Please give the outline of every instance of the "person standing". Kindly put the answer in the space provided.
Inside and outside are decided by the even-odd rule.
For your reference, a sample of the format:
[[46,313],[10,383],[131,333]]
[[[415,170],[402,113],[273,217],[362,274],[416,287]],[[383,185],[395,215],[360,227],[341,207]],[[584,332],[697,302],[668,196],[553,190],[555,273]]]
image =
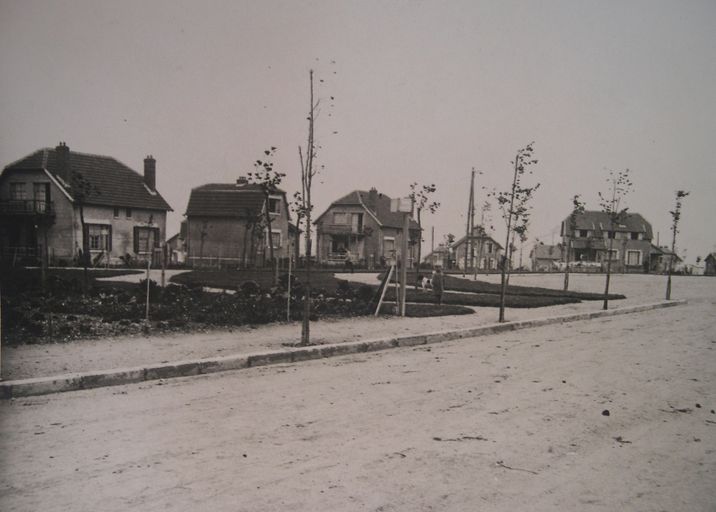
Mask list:
[[441,267],[437,266],[434,271],[432,275],[431,282],[433,290],[436,300],[439,305],[442,305],[444,285],[444,276]]

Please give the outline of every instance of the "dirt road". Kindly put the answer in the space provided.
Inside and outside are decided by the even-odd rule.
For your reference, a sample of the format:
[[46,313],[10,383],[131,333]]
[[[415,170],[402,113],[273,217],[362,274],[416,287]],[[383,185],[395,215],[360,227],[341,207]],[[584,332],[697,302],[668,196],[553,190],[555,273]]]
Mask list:
[[687,306],[601,320],[560,325],[438,345],[192,378],[0,402],[0,509],[4,511],[59,510],[88,511],[167,510],[256,511],[459,511],[476,510],[715,511],[716,500],[716,352],[715,295],[694,300]]

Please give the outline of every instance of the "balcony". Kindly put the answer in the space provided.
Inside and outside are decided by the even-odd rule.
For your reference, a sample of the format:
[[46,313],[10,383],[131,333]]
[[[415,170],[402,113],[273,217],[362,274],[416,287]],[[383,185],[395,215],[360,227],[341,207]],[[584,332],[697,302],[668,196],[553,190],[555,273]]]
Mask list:
[[51,217],[55,215],[54,208],[54,203],[50,201],[38,200],[2,200],[0,203],[0,215],[9,216],[46,216]]
[[322,234],[335,235],[359,235],[361,236],[365,234],[363,231],[362,226],[357,226],[346,224],[324,224],[321,229]]

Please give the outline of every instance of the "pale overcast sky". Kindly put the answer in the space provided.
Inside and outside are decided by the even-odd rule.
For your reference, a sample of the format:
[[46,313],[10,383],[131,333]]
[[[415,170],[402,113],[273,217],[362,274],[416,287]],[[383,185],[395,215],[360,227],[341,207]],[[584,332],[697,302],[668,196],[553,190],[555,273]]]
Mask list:
[[[581,193],[590,208],[597,208],[597,190],[604,188],[607,169],[631,168],[636,189],[628,199],[630,210],[642,213],[667,244],[675,190],[691,190],[684,207],[679,247],[689,262],[716,249],[716,181],[712,146],[716,136],[716,3],[712,1],[352,1],[66,1],[0,0],[0,161],[3,166],[39,148],[66,141],[72,150],[110,155],[141,172],[145,154],[156,156],[158,189],[175,210],[167,222],[170,235],[177,231],[192,187],[208,182],[228,182],[252,169],[251,163],[269,146],[279,147],[275,166],[288,174],[285,188],[290,194],[299,186],[298,144],[306,144],[309,68],[315,68],[323,108],[317,123],[321,163],[326,168],[314,190],[318,212],[350,190],[374,187],[391,196],[407,195],[410,182],[437,183],[440,213],[426,219],[426,249],[430,244],[430,226],[435,226],[437,243],[445,233],[464,234],[471,167],[484,171],[478,185],[508,189],[515,150],[535,140],[535,179],[543,183],[534,202],[531,240],[558,241],[560,221],[570,212],[572,194]],[[505,228],[495,212],[493,223],[501,240]]]

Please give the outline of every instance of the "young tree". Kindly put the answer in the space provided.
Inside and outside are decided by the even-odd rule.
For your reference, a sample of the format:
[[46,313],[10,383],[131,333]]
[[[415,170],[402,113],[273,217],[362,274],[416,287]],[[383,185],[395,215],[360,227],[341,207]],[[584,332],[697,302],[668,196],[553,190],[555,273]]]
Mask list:
[[436,184],[424,185],[419,185],[416,181],[410,185],[411,191],[409,195],[416,212],[419,231],[419,237],[417,241],[417,248],[416,279],[416,288],[417,286],[417,279],[420,271],[422,240],[422,226],[421,213],[425,210],[432,214],[436,212],[441,203],[435,201],[431,201],[432,196],[436,191]]
[[[676,237],[678,232],[678,226],[681,215],[682,202],[690,193],[683,190],[678,190],[675,195],[676,204],[674,210],[669,212],[672,218],[672,239],[671,252],[672,254],[669,260],[666,294],[666,300],[670,300],[671,296],[671,278],[673,267],[673,262],[675,257]],[[697,257],[697,264],[699,260]]]
[[300,210],[305,221],[305,253],[306,257],[304,303],[304,310],[302,326],[301,345],[310,345],[311,285],[310,277],[312,250],[311,217],[313,208],[312,197],[312,191],[313,179],[319,171],[314,165],[316,154],[316,146],[314,136],[314,125],[320,100],[314,100],[314,73],[312,68],[309,72],[309,92],[310,98],[308,119],[308,135],[305,153],[299,145],[299,155],[301,166],[301,175],[302,189]]
[[514,232],[521,237],[525,236],[529,219],[531,207],[529,203],[534,193],[540,187],[539,182],[533,186],[523,186],[522,181],[526,173],[533,174],[527,169],[532,165],[538,163],[538,160],[532,158],[534,141],[517,151],[515,158],[511,163],[514,167],[512,186],[508,191],[494,193],[497,202],[501,209],[506,225],[505,254],[502,258],[501,273],[501,288],[500,299],[499,322],[505,322],[504,314],[506,293],[509,276],[509,269],[512,256],[511,251],[512,246],[511,241]]
[[577,228],[577,218],[585,212],[585,203],[580,200],[581,195],[574,195],[572,199],[572,210],[569,217],[565,231],[567,242],[565,249],[565,265],[564,290],[567,291],[569,286],[569,269],[572,256],[574,234]]
[[88,228],[85,222],[84,209],[86,202],[90,195],[100,195],[101,193],[99,189],[88,181],[82,174],[73,169],[71,173],[70,181],[70,185],[72,196],[79,211],[82,237],[81,263],[84,269],[83,276],[83,285],[85,292],[89,287],[89,278],[88,267],[90,263],[90,249]]
[[607,236],[609,241],[608,249],[606,255],[607,261],[606,278],[603,307],[604,311],[608,309],[608,299],[611,271],[611,265],[613,250],[613,243],[616,236],[615,229],[618,224],[626,218],[628,208],[623,206],[626,197],[633,189],[633,184],[629,177],[630,171],[628,169],[620,171],[609,170],[609,176],[606,181],[609,185],[608,191],[604,194],[598,193],[601,210],[608,215],[609,224]]
[[261,160],[256,160],[254,164],[254,172],[249,172],[248,177],[249,181],[260,186],[261,191],[264,197],[264,208],[266,227],[267,231],[266,238],[269,251],[269,258],[273,267],[274,279],[274,286],[278,286],[278,264],[277,260],[274,256],[274,246],[272,232],[271,210],[270,206],[271,194],[275,194],[285,174],[274,170],[274,165],[272,161],[276,151],[277,147],[272,147],[264,152],[265,157]]

